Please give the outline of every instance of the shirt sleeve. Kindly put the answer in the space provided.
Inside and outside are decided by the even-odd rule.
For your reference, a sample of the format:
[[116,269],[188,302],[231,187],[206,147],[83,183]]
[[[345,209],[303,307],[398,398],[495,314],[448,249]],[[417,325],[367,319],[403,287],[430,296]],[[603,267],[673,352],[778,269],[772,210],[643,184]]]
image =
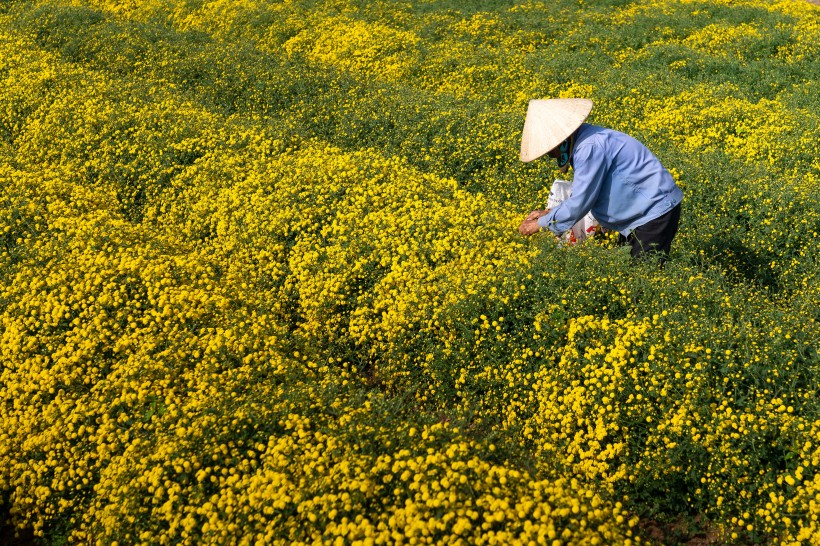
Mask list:
[[596,143],[591,143],[577,149],[573,153],[573,166],[574,174],[571,197],[564,201],[554,208],[546,215],[539,218],[538,223],[541,228],[547,228],[559,235],[568,230],[591,210],[600,192],[607,171],[606,166],[607,160],[600,145]]

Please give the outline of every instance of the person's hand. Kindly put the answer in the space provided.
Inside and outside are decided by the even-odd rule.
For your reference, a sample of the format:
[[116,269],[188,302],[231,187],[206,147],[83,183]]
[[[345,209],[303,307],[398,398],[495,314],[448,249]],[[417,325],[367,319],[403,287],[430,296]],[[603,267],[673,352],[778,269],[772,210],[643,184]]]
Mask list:
[[538,219],[548,213],[549,209],[545,210],[535,210],[530,212],[519,228],[519,233],[522,235],[528,236],[538,232],[541,228],[538,224]]
[[530,212],[526,218],[525,222],[526,221],[537,219],[545,215],[549,212],[549,208],[545,210],[535,210]]
[[528,236],[538,232],[540,229],[537,218],[530,220],[525,220],[520,226],[518,230],[521,235]]

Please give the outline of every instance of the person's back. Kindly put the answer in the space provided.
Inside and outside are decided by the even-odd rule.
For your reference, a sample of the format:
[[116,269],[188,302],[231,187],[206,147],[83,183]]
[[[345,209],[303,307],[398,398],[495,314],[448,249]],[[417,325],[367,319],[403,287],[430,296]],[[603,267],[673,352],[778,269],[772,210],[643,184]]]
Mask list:
[[[683,194],[668,171],[648,148],[635,138],[619,131],[583,123],[576,133],[574,150],[570,160],[574,170],[573,197],[578,196],[578,204],[570,202],[566,213],[568,221],[577,214],[580,219],[588,210],[606,228],[618,231],[626,237],[633,229],[666,213],[682,201]],[[564,228],[560,223],[558,229]]]

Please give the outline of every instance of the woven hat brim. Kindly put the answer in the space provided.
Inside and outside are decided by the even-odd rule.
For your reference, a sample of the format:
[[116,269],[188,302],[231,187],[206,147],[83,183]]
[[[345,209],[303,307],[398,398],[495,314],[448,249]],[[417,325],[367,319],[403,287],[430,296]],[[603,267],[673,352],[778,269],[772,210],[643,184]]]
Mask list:
[[593,100],[581,98],[569,98],[567,99],[536,99],[529,102],[526,118],[522,135],[520,158],[522,162],[527,162],[537,159],[555,148],[581,126],[589,115],[593,106]]

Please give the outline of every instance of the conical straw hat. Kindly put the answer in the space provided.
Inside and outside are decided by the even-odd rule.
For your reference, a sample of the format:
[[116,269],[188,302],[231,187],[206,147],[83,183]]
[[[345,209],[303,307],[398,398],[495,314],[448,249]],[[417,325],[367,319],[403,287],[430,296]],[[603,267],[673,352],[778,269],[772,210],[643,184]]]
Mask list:
[[581,126],[592,110],[593,104],[592,100],[579,98],[547,99],[530,100],[528,107],[522,137],[520,158],[522,162],[528,162],[538,158],[555,148]]

